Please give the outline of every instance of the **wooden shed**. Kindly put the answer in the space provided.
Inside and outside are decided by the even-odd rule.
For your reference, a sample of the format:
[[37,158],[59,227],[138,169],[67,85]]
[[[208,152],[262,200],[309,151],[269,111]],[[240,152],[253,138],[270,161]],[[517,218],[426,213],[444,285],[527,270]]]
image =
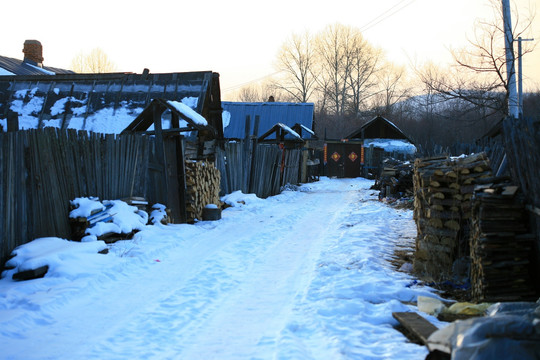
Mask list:
[[415,151],[414,145],[411,139],[389,120],[381,116],[377,116],[343,139],[336,140],[326,139],[324,147],[324,156],[325,172],[326,176],[346,177],[350,178],[363,176],[367,177],[377,172],[384,156],[394,156],[405,157]]

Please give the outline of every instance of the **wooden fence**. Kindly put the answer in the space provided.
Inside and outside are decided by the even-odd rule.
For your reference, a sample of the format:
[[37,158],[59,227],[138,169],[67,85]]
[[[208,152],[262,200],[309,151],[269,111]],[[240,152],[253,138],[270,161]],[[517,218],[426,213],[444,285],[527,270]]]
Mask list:
[[[152,166],[156,156],[154,137],[131,134],[120,135],[91,133],[48,128],[44,129],[0,133],[0,267],[14,248],[36,238],[50,236],[70,239],[71,233],[69,221],[70,201],[78,197],[97,197],[104,201],[133,196],[145,197],[149,203],[163,202],[164,196],[157,189],[164,189],[163,178]],[[238,190],[248,193],[254,193],[261,197],[267,197],[278,193],[283,185],[298,183],[303,149],[282,149],[276,144],[256,144],[251,140],[225,143],[223,149],[217,147],[216,166],[221,173],[221,193],[225,194]]]
[[147,179],[148,159],[152,138],[136,135],[126,135],[118,136],[47,128],[42,130],[20,131],[0,134],[0,265],[4,262],[15,247],[38,237],[53,236],[69,238],[71,234],[68,216],[70,201],[78,197],[96,196],[103,200],[111,200],[131,196],[146,196],[146,190],[149,185]]
[[216,167],[221,171],[221,194],[227,194],[239,190],[245,193],[253,193],[260,197],[265,198],[279,193],[282,185],[299,183],[299,176],[302,163],[302,149],[283,149],[277,144],[255,144],[251,139],[224,143],[223,149],[218,147],[216,154]]
[[537,291],[540,292],[540,185],[540,121],[530,118],[522,118],[520,119],[508,118],[503,122],[506,153],[512,177],[518,184],[524,193],[530,214],[530,223],[532,230],[536,235],[535,255],[533,261],[535,268],[534,274]]

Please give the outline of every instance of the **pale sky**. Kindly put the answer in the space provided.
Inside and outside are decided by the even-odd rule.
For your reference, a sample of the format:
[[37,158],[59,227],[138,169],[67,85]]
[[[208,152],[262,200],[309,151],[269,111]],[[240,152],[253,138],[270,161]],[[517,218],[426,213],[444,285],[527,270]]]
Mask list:
[[[217,0],[204,1],[162,0],[144,1],[94,0],[90,2],[79,2],[71,0],[26,0],[22,2],[10,1],[1,5],[3,18],[0,24],[0,55],[23,59],[22,49],[25,39],[38,39],[43,45],[44,64],[68,69],[72,59],[81,52],[88,52],[97,47],[101,48],[118,67],[119,71],[141,72],[146,67],[153,73],[210,70],[220,73],[221,87],[224,94],[254,80],[262,78],[275,72],[273,65],[280,46],[291,34],[308,31],[315,33],[336,22],[359,28],[370,43],[383,49],[388,59],[398,64],[407,65],[412,61],[423,63],[430,61],[444,64],[450,60],[449,48],[461,48],[473,37],[475,20],[483,18],[491,19],[492,10],[488,0],[333,0],[276,0],[263,3],[250,0]],[[540,88],[540,45],[524,59],[525,88]],[[529,8],[540,8],[540,0],[510,0],[523,19]],[[538,15],[528,36],[540,42],[540,15]]]

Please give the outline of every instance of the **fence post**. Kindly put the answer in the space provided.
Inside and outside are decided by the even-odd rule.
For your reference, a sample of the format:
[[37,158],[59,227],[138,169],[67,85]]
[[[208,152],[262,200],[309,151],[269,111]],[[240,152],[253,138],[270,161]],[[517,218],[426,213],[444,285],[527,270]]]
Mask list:
[[7,121],[7,132],[14,132],[19,130],[19,122],[18,115],[16,112],[10,111],[8,112]]

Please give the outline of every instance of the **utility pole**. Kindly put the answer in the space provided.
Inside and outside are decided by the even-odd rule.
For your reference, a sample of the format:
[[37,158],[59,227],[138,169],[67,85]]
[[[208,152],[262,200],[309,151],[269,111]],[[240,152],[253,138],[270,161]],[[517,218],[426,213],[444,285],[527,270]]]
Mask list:
[[532,41],[535,39],[523,39],[520,37],[518,37],[518,88],[519,110],[519,116],[523,116],[523,90],[522,65],[522,41]]
[[510,0],[502,0],[503,20],[504,25],[505,41],[506,62],[508,94],[508,115],[517,119],[519,116],[519,107],[516,89],[515,66],[515,58],[513,48],[513,39],[511,19]]
[[[502,0],[502,6],[505,42],[506,66],[507,74],[508,108],[508,116],[513,117],[516,121],[519,117],[519,107],[516,90],[515,69],[514,61],[515,59],[513,49],[513,38],[511,20],[510,0]],[[496,175],[497,176],[501,176],[506,170],[508,160],[507,159],[507,154],[505,153]]]

